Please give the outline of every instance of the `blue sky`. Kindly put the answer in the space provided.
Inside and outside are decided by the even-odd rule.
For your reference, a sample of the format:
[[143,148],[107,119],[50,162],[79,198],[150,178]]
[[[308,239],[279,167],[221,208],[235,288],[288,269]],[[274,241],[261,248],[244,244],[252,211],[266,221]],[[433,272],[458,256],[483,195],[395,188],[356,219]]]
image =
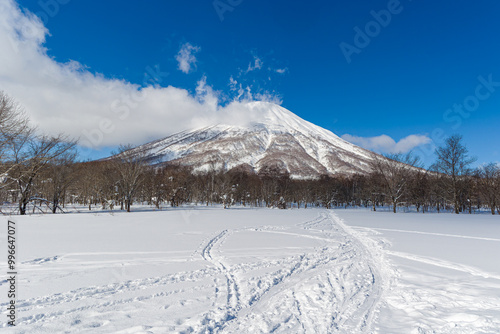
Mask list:
[[[428,166],[433,160],[433,145],[440,144],[444,136],[461,133],[471,152],[478,157],[478,163],[499,161],[500,121],[500,46],[498,42],[500,3],[492,0],[477,2],[412,0],[392,1],[319,1],[203,0],[163,1],[25,0],[18,2],[29,20],[29,11],[41,17],[36,29],[48,33],[44,39],[34,33],[28,34],[35,44],[47,49],[37,53],[50,58],[50,63],[64,73],[48,80],[56,87],[68,87],[64,80],[80,82],[75,87],[97,80],[111,91],[118,83],[127,89],[151,86],[156,88],[149,96],[157,96],[170,86],[169,96],[177,101],[184,91],[199,100],[200,96],[218,96],[217,102],[203,101],[223,106],[237,98],[239,88],[250,91],[253,99],[267,98],[281,101],[283,106],[303,118],[366,147],[382,152],[414,146]],[[0,78],[0,86],[17,99],[43,124],[50,115],[48,97],[64,96],[71,100],[71,93],[39,89],[41,102],[36,100],[35,86],[21,90],[22,81],[5,72]],[[125,143],[128,138],[119,136],[118,129],[108,135],[116,140],[103,141],[83,153],[90,157],[100,157],[112,150],[118,140]],[[171,125],[165,125],[164,136],[183,129],[187,123],[175,115]],[[89,91],[95,101],[77,114],[85,114],[85,110],[97,110],[100,97]],[[145,135],[129,140],[136,144],[152,139]],[[73,127],[72,122],[58,121],[62,130]],[[9,62],[0,58],[0,66],[13,68]],[[17,65],[25,71],[34,57],[26,57],[27,66]],[[43,130],[54,131],[55,125],[42,125]],[[16,3],[9,0],[13,18]],[[151,132],[152,138],[162,132],[160,128]],[[396,144],[405,137],[410,145]],[[346,48],[357,51],[346,56]],[[119,129],[124,124],[117,121],[113,124]],[[82,75],[78,79],[72,80],[70,75]],[[46,87],[41,76],[38,84]],[[466,109],[454,107],[466,103]],[[36,110],[45,106],[46,112]]]

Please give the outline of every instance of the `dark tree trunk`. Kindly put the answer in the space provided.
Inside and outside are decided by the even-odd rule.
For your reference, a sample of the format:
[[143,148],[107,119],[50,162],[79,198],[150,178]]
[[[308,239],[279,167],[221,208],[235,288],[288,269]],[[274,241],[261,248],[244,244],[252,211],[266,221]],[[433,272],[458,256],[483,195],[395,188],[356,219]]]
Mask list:
[[26,215],[26,213],[27,201],[24,201],[24,200],[20,203],[19,207],[20,211],[20,215]]
[[58,206],[58,202],[57,198],[54,198],[53,201],[52,213],[55,214]]

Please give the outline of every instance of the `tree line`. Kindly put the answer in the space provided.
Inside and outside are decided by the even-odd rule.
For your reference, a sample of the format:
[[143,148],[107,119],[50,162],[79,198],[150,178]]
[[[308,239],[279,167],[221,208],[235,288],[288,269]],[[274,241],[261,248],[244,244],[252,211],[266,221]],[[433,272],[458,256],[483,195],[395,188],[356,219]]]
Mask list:
[[474,161],[470,156],[461,136],[455,135],[448,138],[442,146],[436,149],[436,161],[428,170],[424,169],[418,157],[411,154],[395,154],[384,157],[374,154],[371,165],[371,173],[336,176],[323,175],[316,179],[306,180],[293,179],[286,171],[271,167],[264,168],[255,174],[238,168],[228,171],[210,170],[204,173],[194,173],[189,167],[170,165],[152,165],[146,162],[143,155],[129,152],[130,146],[121,147],[113,158],[101,161],[77,162],[76,143],[63,135],[55,136],[45,136],[29,125],[28,119],[23,111],[14,101],[0,92],[0,196],[2,212],[8,214],[16,212],[22,215],[32,212],[65,212],[67,206],[76,205],[84,206],[90,210],[102,209],[131,211],[134,203],[148,204],[157,208],[174,207],[186,204],[207,205],[221,205],[227,208],[236,205],[257,207],[294,208],[323,207],[370,207],[373,211],[389,206],[394,213],[403,208],[413,208],[422,213],[429,211],[463,213],[471,213],[481,210],[500,214],[500,167],[493,163],[476,168],[470,168]]

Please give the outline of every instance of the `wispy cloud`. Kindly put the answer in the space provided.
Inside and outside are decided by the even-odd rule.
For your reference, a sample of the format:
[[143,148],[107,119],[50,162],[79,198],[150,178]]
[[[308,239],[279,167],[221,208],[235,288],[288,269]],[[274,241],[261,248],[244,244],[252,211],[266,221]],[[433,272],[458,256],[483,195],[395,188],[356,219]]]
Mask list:
[[176,57],[176,59],[178,62],[178,69],[187,74],[196,68],[196,64],[197,60],[195,54],[201,50],[201,48],[197,46],[193,46],[193,45],[189,43],[183,44]]
[[347,141],[355,144],[367,149],[382,153],[406,153],[419,146],[431,143],[433,141],[428,136],[422,135],[410,135],[396,142],[394,139],[387,135],[383,135],[372,137],[360,137],[346,134],[341,137]]
[[262,59],[256,56],[254,56],[253,62],[250,62],[246,71],[246,73],[252,72],[253,71],[262,69],[263,63]]
[[274,71],[280,74],[285,74],[288,70],[288,68],[285,68],[281,69],[277,69]]
[[238,90],[238,81],[233,78],[233,76],[231,76],[229,80],[229,86],[231,90],[231,91],[235,91]]
[[232,102],[255,101],[253,100],[269,102],[280,105],[283,103],[282,99],[280,95],[274,92],[270,92],[266,90],[260,89],[256,89],[251,85],[244,85],[236,80],[232,76],[229,78],[229,82],[228,86],[233,94],[229,98]]

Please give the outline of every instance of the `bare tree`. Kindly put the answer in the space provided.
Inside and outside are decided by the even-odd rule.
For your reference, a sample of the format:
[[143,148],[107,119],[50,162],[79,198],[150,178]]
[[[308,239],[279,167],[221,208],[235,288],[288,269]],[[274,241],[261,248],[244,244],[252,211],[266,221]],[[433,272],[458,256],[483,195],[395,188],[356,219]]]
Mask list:
[[372,207],[372,211],[376,211],[379,203],[383,202],[384,188],[383,175],[379,173],[376,170],[370,174],[367,179],[366,185],[365,192],[367,192],[367,196],[370,200]]
[[486,202],[491,210],[492,215],[495,215],[495,210],[497,206],[500,199],[500,167],[494,163],[490,163],[490,164],[480,167],[477,171],[479,191],[482,197]]
[[34,136],[32,132],[20,137],[13,142],[13,154],[12,167],[9,173],[9,178],[15,180],[20,194],[19,203],[19,210],[21,215],[25,215],[28,203],[33,200],[33,186],[37,178],[49,165],[49,163],[75,147],[76,143],[63,136],[52,137],[46,136]]
[[401,154],[393,154],[389,155],[384,158],[374,154],[371,165],[373,173],[379,178],[385,192],[386,196],[390,198],[393,205],[393,212],[396,213],[398,203],[401,201],[407,190],[411,172],[416,170],[420,165],[420,157],[414,156],[411,152],[405,155]]
[[71,183],[75,181],[77,175],[75,171],[74,164],[76,157],[76,151],[72,150],[68,150],[59,156],[53,159],[49,164],[45,175],[48,182],[48,188],[47,199],[52,202],[52,213],[56,213],[58,209],[63,211],[60,205],[61,201],[64,197],[66,191],[71,184]]
[[475,160],[475,158],[470,157],[467,147],[462,142],[463,139],[461,135],[453,135],[446,139],[444,145],[437,148],[435,152],[437,160],[430,168],[447,176],[443,185],[443,189],[451,199],[453,203],[455,213],[459,214],[460,210],[461,182],[466,176],[470,174],[470,166]]
[[28,138],[31,133],[33,133],[33,129],[29,125],[28,119],[22,107],[11,98],[7,96],[4,92],[0,91],[0,176],[4,179],[9,175],[9,171],[16,166],[13,162],[16,145]]
[[418,213],[422,207],[422,213],[425,213],[427,206],[429,205],[431,193],[430,180],[428,171],[418,170],[411,173],[409,189],[409,196],[412,203],[416,206],[417,211]]
[[75,197],[80,204],[88,205],[89,210],[92,210],[92,205],[96,205],[108,201],[112,202],[116,199],[117,189],[116,183],[117,183],[116,171],[111,162],[107,161],[92,161],[78,164],[75,169],[76,177],[79,181],[74,185]]
[[117,183],[126,211],[130,213],[132,204],[135,194],[144,180],[146,171],[149,167],[145,161],[145,154],[140,152],[135,152],[131,151],[132,147],[130,144],[126,146],[120,146],[118,153],[112,158],[113,165],[118,174],[118,183]]

